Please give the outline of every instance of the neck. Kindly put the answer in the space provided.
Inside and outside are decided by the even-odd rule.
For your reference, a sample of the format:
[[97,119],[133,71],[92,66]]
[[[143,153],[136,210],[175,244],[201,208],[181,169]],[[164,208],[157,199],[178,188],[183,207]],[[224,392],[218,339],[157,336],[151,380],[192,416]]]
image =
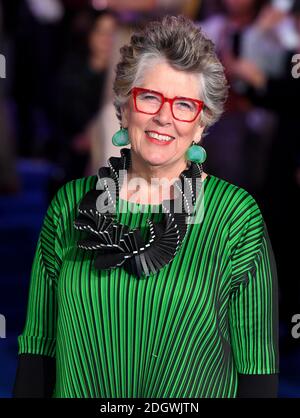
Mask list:
[[131,165],[128,170],[128,180],[137,177],[143,178],[150,185],[151,182],[153,182],[153,179],[166,179],[171,180],[180,176],[181,172],[188,168],[188,161],[181,161],[174,164],[159,166],[148,165],[141,161],[131,150]]
[[[131,164],[127,172],[127,183],[121,185],[120,197],[131,200],[132,194],[137,203],[144,203],[159,204],[165,199],[173,199],[174,197],[173,183],[187,167],[188,163],[184,161],[179,164],[166,166],[155,166],[147,165],[136,156],[131,149]],[[142,179],[145,183],[140,187],[138,179]],[[128,185],[132,180],[133,184]]]

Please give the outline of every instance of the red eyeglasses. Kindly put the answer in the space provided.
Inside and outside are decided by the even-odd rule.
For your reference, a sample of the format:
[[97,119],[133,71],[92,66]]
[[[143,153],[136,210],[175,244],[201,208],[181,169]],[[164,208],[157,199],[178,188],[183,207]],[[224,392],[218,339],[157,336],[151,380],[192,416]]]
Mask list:
[[162,107],[165,102],[169,102],[171,107],[171,111],[174,119],[185,122],[193,122],[197,117],[205,105],[203,101],[191,98],[182,97],[166,98],[162,93],[156,91],[138,87],[133,87],[131,91],[134,101],[135,111],[151,115],[155,115],[160,111]]

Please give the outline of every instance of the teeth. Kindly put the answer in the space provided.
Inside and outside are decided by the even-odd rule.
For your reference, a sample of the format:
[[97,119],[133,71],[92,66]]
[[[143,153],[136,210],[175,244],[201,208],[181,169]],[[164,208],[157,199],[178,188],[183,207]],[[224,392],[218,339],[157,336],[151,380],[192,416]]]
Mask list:
[[170,141],[174,139],[174,138],[168,136],[162,135],[157,134],[153,132],[149,132],[149,131],[147,132],[148,136],[149,136],[156,139],[163,141]]

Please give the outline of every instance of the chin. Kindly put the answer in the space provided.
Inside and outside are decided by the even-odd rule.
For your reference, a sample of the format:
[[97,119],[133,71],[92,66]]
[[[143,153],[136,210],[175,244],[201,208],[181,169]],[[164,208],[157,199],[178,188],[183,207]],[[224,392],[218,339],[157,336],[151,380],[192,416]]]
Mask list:
[[155,152],[157,153],[151,153],[153,154],[148,153],[145,155],[141,155],[142,158],[147,164],[155,166],[158,166],[166,164],[170,161],[170,158],[168,156],[160,154],[161,153]]

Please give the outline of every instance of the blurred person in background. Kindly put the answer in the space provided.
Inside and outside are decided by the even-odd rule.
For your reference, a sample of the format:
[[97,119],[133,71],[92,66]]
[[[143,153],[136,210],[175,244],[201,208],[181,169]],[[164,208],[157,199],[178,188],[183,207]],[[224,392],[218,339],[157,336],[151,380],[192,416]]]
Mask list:
[[71,41],[60,71],[58,79],[57,112],[57,117],[59,129],[58,152],[57,160],[64,172],[63,181],[85,175],[89,161],[91,142],[91,128],[93,121],[103,102],[104,87],[107,79],[107,73],[115,31],[117,23],[113,12],[108,10],[99,12],[87,9],[78,12],[73,18],[71,26],[71,31],[75,40]]
[[224,12],[224,7],[220,0],[202,0],[201,3],[200,7],[198,9],[195,17],[195,21],[199,21],[202,20],[207,19],[213,15],[216,15],[220,13]]
[[[264,212],[269,226],[278,266],[280,288],[281,294],[281,318],[289,328],[292,316],[298,313],[300,304],[300,289],[298,257],[299,249],[296,243],[300,234],[299,214],[300,210],[300,184],[299,179],[300,157],[299,112],[300,81],[300,0],[288,2],[274,2],[263,9],[249,35],[249,38],[258,51],[260,45],[273,40],[276,44],[274,51],[274,59],[269,59],[276,69],[273,73],[268,72],[263,61],[257,60],[241,59],[234,64],[234,74],[249,85],[248,96],[253,104],[270,110],[275,113],[277,121],[277,127],[272,144],[267,172],[266,186],[264,194]],[[297,347],[289,332],[283,340],[283,348],[289,349]]]
[[56,91],[55,86],[57,70],[59,66],[60,44],[61,26],[64,14],[64,8],[59,0],[46,0],[42,2],[38,0],[26,0],[20,3],[18,13],[18,23],[15,36],[15,70],[13,88],[13,97],[16,103],[16,118],[18,153],[21,157],[32,158],[48,157],[47,148],[55,136],[55,129],[54,125],[55,117],[54,111],[55,107],[54,102]]
[[[231,85],[229,98],[224,118],[211,129],[209,139],[204,141],[208,149],[213,153],[214,157],[210,160],[208,169],[222,177],[245,188],[254,194],[259,199],[263,196],[266,174],[265,169],[272,141],[272,136],[276,126],[276,121],[273,114],[264,109],[255,107],[248,97],[248,84],[235,73],[236,64],[240,59],[251,54],[252,50],[249,44],[248,34],[265,2],[261,0],[222,0],[223,13],[219,13],[200,23],[204,31],[214,42],[221,60],[225,68],[226,73]],[[255,45],[257,54],[261,45]]]

